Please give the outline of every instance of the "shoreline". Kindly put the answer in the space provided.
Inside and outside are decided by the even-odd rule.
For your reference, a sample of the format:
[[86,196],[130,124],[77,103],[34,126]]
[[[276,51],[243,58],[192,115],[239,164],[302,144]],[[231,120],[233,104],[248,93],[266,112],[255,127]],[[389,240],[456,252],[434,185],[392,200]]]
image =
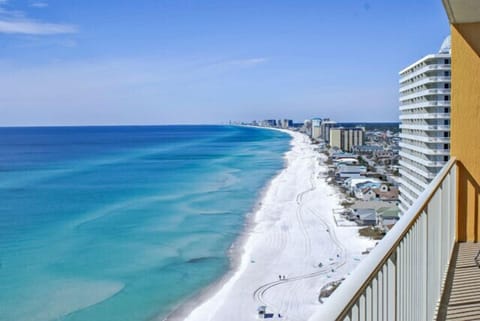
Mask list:
[[[360,253],[367,247],[373,244],[371,240],[360,239],[357,234],[358,228],[340,228],[333,225],[332,209],[337,206],[341,195],[318,176],[326,169],[321,157],[304,134],[274,128],[291,135],[290,148],[284,155],[285,167],[269,181],[261,193],[255,206],[247,216],[243,230],[229,251],[230,268],[222,277],[182,303],[169,315],[162,320],[170,321],[185,320],[189,321],[204,320],[243,320],[250,317],[256,317],[257,307],[266,304],[268,313],[274,313],[275,319],[292,320],[305,320],[322,305],[317,300],[322,286],[337,279],[341,279],[353,269],[361,259]],[[344,241],[351,241],[347,248],[339,240],[339,234]]]
[[[204,288],[200,289],[198,293],[194,294],[179,304],[171,313],[164,317],[158,318],[153,318],[154,321],[180,321],[184,320],[199,306],[204,304],[213,296],[234,276],[241,264],[245,250],[245,246],[251,233],[255,226],[255,218],[263,203],[265,197],[272,185],[274,181],[289,165],[287,154],[292,151],[293,145],[293,136],[292,131],[278,128],[260,128],[262,129],[279,131],[290,135],[290,142],[289,140],[290,149],[284,153],[283,157],[284,161],[284,165],[267,183],[260,191],[255,203],[251,210],[246,214],[246,218],[241,231],[230,247],[228,251],[229,268],[225,273],[216,280]],[[259,128],[254,126],[242,125],[245,127]]]

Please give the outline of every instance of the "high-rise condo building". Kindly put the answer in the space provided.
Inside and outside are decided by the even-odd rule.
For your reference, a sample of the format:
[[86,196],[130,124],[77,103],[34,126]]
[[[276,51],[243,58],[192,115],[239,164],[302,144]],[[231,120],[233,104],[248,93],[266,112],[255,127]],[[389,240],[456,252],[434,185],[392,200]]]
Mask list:
[[346,128],[341,127],[337,128],[330,128],[330,144],[331,148],[336,147],[346,152],[351,152],[354,146],[360,146],[364,144],[364,140],[365,132],[364,128],[359,127],[353,128]]
[[400,73],[400,127],[401,131],[400,154],[401,158],[400,163],[400,208],[403,213],[409,208],[449,159],[450,149],[450,86],[451,80],[450,35],[444,41],[438,53],[427,55],[404,69]]
[[311,135],[313,139],[319,139],[321,136],[321,126],[322,120],[319,118],[313,118],[311,121],[312,135]]
[[334,121],[329,120],[331,119],[324,119],[321,124],[321,134],[320,138],[321,138],[327,143],[329,143],[330,137],[330,129],[336,127],[337,125],[338,124]]

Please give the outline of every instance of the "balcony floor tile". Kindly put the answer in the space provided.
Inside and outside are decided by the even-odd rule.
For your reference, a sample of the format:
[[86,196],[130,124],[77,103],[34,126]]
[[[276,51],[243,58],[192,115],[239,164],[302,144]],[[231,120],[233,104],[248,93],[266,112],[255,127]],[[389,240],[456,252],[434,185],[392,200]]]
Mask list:
[[475,243],[468,242],[464,243],[458,243],[453,256],[449,273],[445,287],[445,291],[438,315],[437,321],[453,321],[480,320],[480,269],[475,261],[475,257],[480,249],[480,243]]

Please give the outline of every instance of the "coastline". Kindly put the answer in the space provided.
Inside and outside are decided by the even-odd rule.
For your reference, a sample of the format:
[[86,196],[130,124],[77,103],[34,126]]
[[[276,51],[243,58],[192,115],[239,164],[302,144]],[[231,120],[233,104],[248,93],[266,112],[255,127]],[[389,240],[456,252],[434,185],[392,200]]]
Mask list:
[[[367,247],[373,245],[373,241],[361,238],[357,235],[358,227],[339,228],[334,225],[332,211],[334,207],[338,207],[339,193],[325,183],[324,179],[318,176],[327,168],[319,162],[321,157],[303,134],[282,130],[292,136],[291,147],[285,154],[285,166],[266,186],[260,195],[257,205],[247,217],[243,230],[229,251],[230,269],[215,282],[187,300],[163,320],[171,321],[184,320],[190,321],[203,320],[243,320],[249,317],[256,317],[257,308],[262,305],[267,306],[267,312],[274,314],[274,319],[295,320],[305,320],[321,306],[317,299],[321,287],[332,281],[341,279],[353,269],[361,259],[361,252]],[[339,236],[350,244],[347,248],[338,240]]]
[[[249,237],[255,226],[255,218],[262,205],[263,200],[270,189],[274,181],[288,166],[288,159],[287,154],[293,149],[293,132],[289,130],[274,128],[263,128],[261,129],[279,131],[288,134],[291,138],[289,142],[290,148],[284,155],[284,165],[268,182],[261,190],[251,211],[246,214],[246,218],[239,236],[235,240],[230,247],[228,252],[229,268],[225,273],[216,280],[207,286],[199,290],[199,292],[194,294],[178,304],[178,305],[171,313],[166,316],[153,318],[152,321],[180,321],[184,320],[199,306],[204,304],[222,288],[238,271],[245,251],[244,249]],[[258,127],[247,125],[240,125],[243,127],[259,128]]]

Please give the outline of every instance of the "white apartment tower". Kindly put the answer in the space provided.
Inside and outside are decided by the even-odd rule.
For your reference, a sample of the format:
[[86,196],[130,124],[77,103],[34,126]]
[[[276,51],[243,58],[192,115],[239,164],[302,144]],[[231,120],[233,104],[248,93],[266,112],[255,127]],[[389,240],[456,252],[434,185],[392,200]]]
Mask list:
[[400,145],[400,209],[404,213],[432,180],[449,159],[450,143],[450,84],[451,80],[450,35],[444,41],[438,53],[426,56],[404,69],[400,73],[400,127],[401,131],[400,136],[401,140]]
[[322,120],[319,118],[314,118],[311,120],[312,134],[312,138],[317,139],[319,139],[321,136],[321,126]]

